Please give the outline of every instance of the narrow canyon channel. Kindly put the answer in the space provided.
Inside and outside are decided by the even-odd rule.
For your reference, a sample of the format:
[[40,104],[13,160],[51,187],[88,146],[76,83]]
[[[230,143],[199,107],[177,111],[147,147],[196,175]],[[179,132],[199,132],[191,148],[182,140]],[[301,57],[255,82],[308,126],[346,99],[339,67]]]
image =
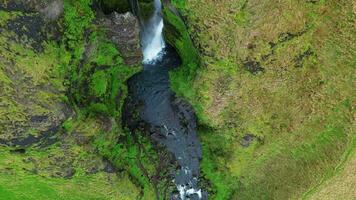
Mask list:
[[128,80],[129,97],[125,105],[130,104],[130,111],[134,107],[137,111],[138,118],[150,127],[150,136],[152,140],[167,150],[172,156],[176,163],[175,170],[171,175],[172,179],[176,187],[171,193],[170,200],[191,200],[208,199],[207,194],[199,185],[200,170],[199,163],[202,157],[201,145],[198,138],[196,129],[197,127],[195,115],[191,106],[181,99],[176,97],[174,93],[170,88],[169,74],[169,70],[179,66],[181,61],[178,55],[172,47],[165,43],[163,33],[164,25],[161,12],[162,8],[160,0],[154,0],[155,11],[152,16],[146,21],[141,18],[137,0],[131,0],[132,11],[140,21],[141,46],[143,54],[143,70]]

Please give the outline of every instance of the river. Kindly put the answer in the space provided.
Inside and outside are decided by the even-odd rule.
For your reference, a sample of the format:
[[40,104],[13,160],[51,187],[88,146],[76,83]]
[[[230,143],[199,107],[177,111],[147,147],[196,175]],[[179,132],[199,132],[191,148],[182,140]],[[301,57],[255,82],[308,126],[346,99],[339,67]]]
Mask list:
[[165,43],[163,33],[164,24],[161,13],[162,6],[160,0],[154,0],[154,6],[155,10],[151,18],[147,20],[141,19],[137,0],[131,0],[132,9],[134,14],[139,18],[140,24],[141,46],[143,54],[143,70],[129,79],[128,83],[129,97],[131,105],[138,105],[139,114],[139,118],[150,126],[154,127],[154,131],[150,133],[151,139],[168,150],[177,163],[176,170],[171,176],[176,188],[170,195],[170,200],[192,200],[207,199],[207,193],[199,187],[200,168],[199,163],[202,157],[201,145],[197,135],[197,126],[196,117],[191,106],[181,99],[176,97],[170,87],[169,74],[169,70],[180,65],[180,58],[172,47]]

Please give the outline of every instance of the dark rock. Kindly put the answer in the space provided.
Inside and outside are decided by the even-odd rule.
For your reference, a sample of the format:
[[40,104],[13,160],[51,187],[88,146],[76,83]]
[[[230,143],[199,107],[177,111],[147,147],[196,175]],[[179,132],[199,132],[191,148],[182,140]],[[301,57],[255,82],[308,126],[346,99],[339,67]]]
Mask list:
[[41,123],[49,118],[47,117],[49,116],[41,115],[43,116],[38,116],[34,115],[36,116],[31,116],[30,120],[31,120],[32,123]]
[[0,1],[0,10],[13,11],[29,11],[29,9],[26,5],[25,2],[21,1],[9,0],[11,1],[1,0]]
[[100,171],[99,167],[95,165],[91,166],[91,167],[87,169],[86,173],[89,174],[94,174]]
[[128,12],[124,14],[119,14],[115,12],[108,17],[102,20],[104,25],[107,30],[107,35],[116,45],[124,59],[125,63],[128,65],[139,65],[142,60],[142,53],[140,47],[139,23],[136,17],[132,13]]
[[304,59],[315,54],[314,53],[310,48],[308,49],[304,52],[296,57],[294,60],[296,64],[294,65],[298,68],[302,67],[303,65],[303,63]]
[[255,136],[251,134],[246,134],[245,137],[244,135],[240,141],[240,145],[244,147],[249,147],[251,143],[255,140],[256,136]]
[[7,24],[7,30],[14,32],[19,37],[15,38],[16,42],[21,43],[25,45],[31,45],[33,49],[39,52],[43,50],[42,44],[47,38],[46,34],[42,28],[43,28],[44,23],[43,16],[42,18],[39,14],[36,14],[32,15],[27,15],[19,16],[13,20],[10,20]]
[[103,170],[103,171],[109,173],[115,173],[116,171],[116,170],[113,164],[107,161],[105,162],[105,166]]
[[66,179],[69,179],[73,177],[75,173],[76,172],[74,168],[70,167],[64,170],[63,171],[61,175],[60,173],[60,176]]
[[259,62],[251,60],[248,60],[244,62],[244,65],[245,69],[255,75],[256,75],[261,72],[264,72],[264,69]]
[[130,10],[130,5],[128,0],[98,0],[99,5],[101,9],[105,14],[109,14],[113,12],[124,13],[129,12]]
[[307,31],[307,29],[294,33],[287,32],[285,33],[281,33],[279,36],[279,41],[277,42],[281,43],[289,41],[297,37],[299,37],[306,33]]
[[22,148],[18,149],[14,149],[9,151],[12,153],[15,153],[22,154],[26,153],[26,150]]
[[25,0],[21,1],[15,0],[0,0],[0,10],[12,11],[31,12],[37,12],[41,13],[44,18],[50,21],[54,21],[58,19],[63,13],[63,0]]

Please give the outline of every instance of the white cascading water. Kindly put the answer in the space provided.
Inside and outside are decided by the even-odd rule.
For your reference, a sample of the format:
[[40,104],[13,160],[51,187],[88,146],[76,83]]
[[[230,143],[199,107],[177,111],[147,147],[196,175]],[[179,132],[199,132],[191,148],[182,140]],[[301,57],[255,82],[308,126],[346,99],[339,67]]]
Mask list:
[[153,16],[149,19],[148,23],[145,23],[143,31],[141,34],[142,47],[143,51],[143,57],[144,55],[143,63],[150,63],[156,61],[154,60],[159,60],[160,57],[164,48],[165,48],[165,44],[163,36],[163,19],[161,15],[161,1],[159,0],[155,0],[154,2],[155,10]]

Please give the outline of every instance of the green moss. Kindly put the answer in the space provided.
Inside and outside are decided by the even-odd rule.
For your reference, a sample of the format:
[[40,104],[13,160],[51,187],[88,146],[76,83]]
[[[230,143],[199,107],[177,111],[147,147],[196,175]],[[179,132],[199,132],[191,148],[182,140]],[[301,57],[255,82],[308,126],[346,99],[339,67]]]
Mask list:
[[92,76],[90,85],[91,91],[92,94],[99,97],[105,94],[107,90],[108,83],[107,82],[107,74],[103,71],[96,71]]
[[64,20],[65,30],[64,34],[67,45],[72,51],[74,51],[73,55],[80,57],[81,55],[80,51],[82,51],[84,47],[83,48],[84,33],[85,29],[89,26],[94,18],[94,14],[90,7],[92,0],[83,0],[75,1],[65,0],[64,3]]
[[240,10],[242,11],[239,11],[236,15],[235,19],[237,24],[240,24],[238,25],[242,26],[246,25],[248,21],[247,17],[248,13],[247,15],[246,11]]
[[[192,87],[193,81],[197,74],[199,69],[200,62],[198,53],[193,44],[191,40],[188,32],[184,23],[181,18],[173,13],[168,7],[164,7],[163,12],[164,19],[165,23],[164,35],[167,42],[174,47],[182,60],[182,65],[177,69],[170,72],[171,87],[178,95],[186,98],[192,102],[196,95],[194,87]],[[194,105],[198,111],[201,108],[197,105]]]
[[[147,176],[147,172],[150,176],[155,173],[154,169],[157,162],[153,162],[149,159],[155,156],[157,151],[154,151],[149,141],[143,137],[135,138],[131,135],[126,133],[124,137],[124,133],[121,137],[116,135],[117,132],[114,131],[109,133],[101,133],[97,138],[94,143],[100,153],[113,162],[117,168],[127,171],[130,175],[132,180],[142,188],[143,192],[143,199],[156,199],[155,197],[156,195],[152,184]],[[117,142],[112,141],[117,141],[117,137],[123,138],[125,139]],[[145,171],[141,170],[144,166]]]

